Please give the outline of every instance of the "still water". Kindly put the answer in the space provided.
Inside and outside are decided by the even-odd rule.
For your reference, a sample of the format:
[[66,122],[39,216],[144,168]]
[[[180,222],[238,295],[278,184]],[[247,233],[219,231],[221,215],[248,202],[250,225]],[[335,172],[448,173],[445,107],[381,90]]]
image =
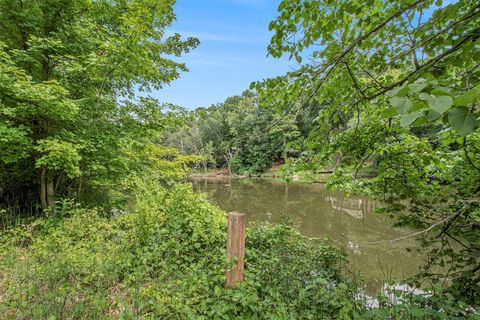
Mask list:
[[368,292],[372,292],[382,287],[384,280],[393,281],[413,275],[422,262],[422,256],[418,244],[413,237],[400,241],[373,244],[368,242],[395,239],[410,234],[411,230],[392,228],[393,220],[374,212],[377,203],[364,196],[355,196],[347,197],[343,193],[327,191],[324,184],[290,184],[267,179],[202,178],[192,179],[194,189],[198,192],[206,193],[209,199],[225,211],[236,211],[247,213],[247,220],[267,221],[275,223],[279,221],[282,213],[290,216],[296,228],[303,234],[310,237],[330,237],[337,245],[346,249],[349,254],[350,266],[351,271],[360,271],[366,283]]

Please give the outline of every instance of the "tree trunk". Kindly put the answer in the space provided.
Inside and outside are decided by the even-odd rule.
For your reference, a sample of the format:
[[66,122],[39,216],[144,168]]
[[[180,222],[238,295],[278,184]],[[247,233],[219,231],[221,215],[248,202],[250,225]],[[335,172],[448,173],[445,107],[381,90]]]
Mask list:
[[55,212],[55,202],[54,198],[55,194],[53,178],[51,177],[50,176],[47,180],[46,195],[48,208],[50,209],[52,214],[56,213]]
[[52,177],[48,177],[46,168],[45,166],[40,169],[39,178],[39,188],[38,188],[41,207],[43,211],[49,208],[53,214],[55,210],[55,200],[54,202],[55,191],[54,182]]
[[39,176],[39,194],[40,202],[42,210],[45,210],[48,206],[47,200],[46,183],[46,169],[47,168],[43,167],[40,169]]
[[79,178],[78,188],[77,189],[77,193],[76,197],[79,198],[82,191],[83,183],[83,174],[81,174]]

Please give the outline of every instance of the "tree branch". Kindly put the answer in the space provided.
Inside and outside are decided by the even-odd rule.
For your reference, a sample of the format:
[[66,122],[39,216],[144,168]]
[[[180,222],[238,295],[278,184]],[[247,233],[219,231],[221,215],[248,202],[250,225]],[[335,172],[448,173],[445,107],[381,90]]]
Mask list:
[[467,160],[473,168],[480,172],[480,167],[477,166],[470,157],[468,153],[467,144],[467,137],[464,137],[463,142],[463,148],[465,156]]

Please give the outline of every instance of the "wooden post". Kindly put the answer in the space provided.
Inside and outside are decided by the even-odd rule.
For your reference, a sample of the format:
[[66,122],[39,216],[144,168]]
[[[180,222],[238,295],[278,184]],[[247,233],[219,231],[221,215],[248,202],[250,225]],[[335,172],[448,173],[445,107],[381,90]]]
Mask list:
[[245,246],[246,224],[246,214],[235,212],[230,212],[228,215],[228,224],[227,247],[227,258],[229,265],[226,271],[226,275],[225,288],[233,288],[237,287],[237,283],[243,281],[244,262]]

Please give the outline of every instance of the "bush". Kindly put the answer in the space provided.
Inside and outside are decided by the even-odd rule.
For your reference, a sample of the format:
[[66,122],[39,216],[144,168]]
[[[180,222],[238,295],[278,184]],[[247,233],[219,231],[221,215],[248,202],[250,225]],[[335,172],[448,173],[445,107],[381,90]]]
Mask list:
[[341,268],[345,255],[329,244],[308,240],[292,229],[286,222],[275,225],[251,225],[247,231],[245,280],[236,290],[224,289],[225,271],[226,217],[222,211],[210,204],[200,195],[193,193],[190,186],[179,184],[168,190],[146,187],[125,212],[104,214],[95,209],[86,209],[70,204],[57,211],[56,218],[46,217],[5,232],[0,241],[0,319],[61,319],[132,318],[225,319],[241,318],[250,319],[280,318],[286,319],[347,318],[354,315],[360,306],[353,298],[356,289],[342,278]]

